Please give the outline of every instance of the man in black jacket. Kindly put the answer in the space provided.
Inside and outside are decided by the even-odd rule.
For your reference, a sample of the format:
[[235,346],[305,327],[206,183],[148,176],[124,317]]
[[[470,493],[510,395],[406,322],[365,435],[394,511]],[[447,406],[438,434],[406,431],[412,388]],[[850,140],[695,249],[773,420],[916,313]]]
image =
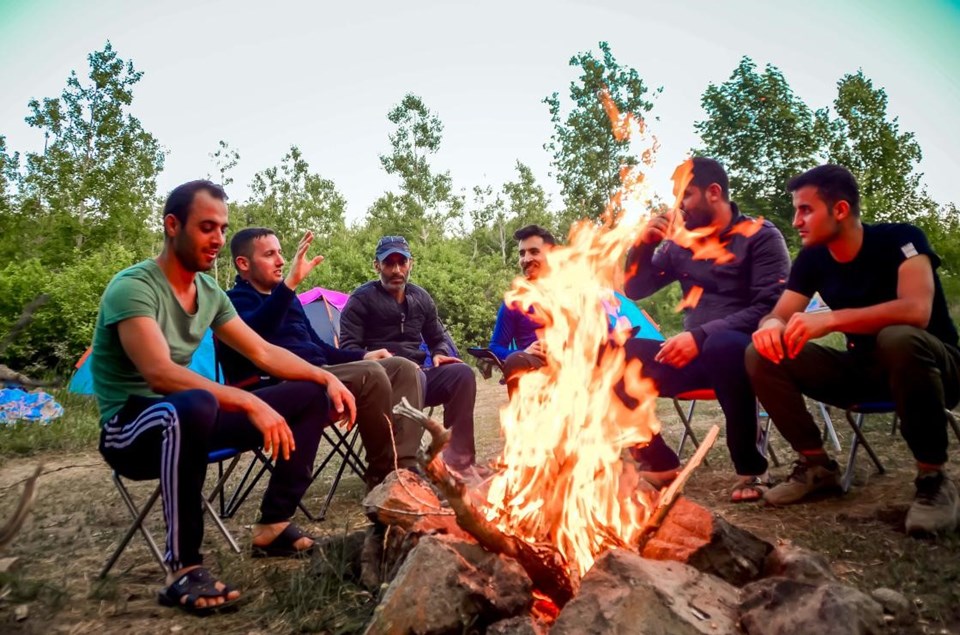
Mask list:
[[377,244],[374,265],[380,279],[368,282],[353,291],[341,315],[341,346],[344,350],[369,351],[384,348],[396,355],[423,365],[428,354],[420,346],[425,343],[432,358],[432,366],[423,369],[426,377],[425,406],[444,405],[444,426],[452,429],[452,440],[444,453],[444,459],[449,466],[469,479],[479,476],[475,463],[474,425],[473,414],[476,395],[476,380],[472,369],[452,354],[443,328],[439,320],[435,303],[427,291],[408,282],[413,263],[408,243],[402,236],[384,236]]
[[[627,356],[643,361],[643,374],[655,381],[661,394],[667,396],[698,389],[713,388],[725,416],[727,445],[739,478],[730,496],[733,502],[759,501],[767,489],[767,461],[757,448],[757,405],[743,359],[757,321],[773,307],[784,288],[789,267],[789,257],[782,233],[769,221],[758,222],[744,215],[730,198],[727,174],[716,160],[696,156],[693,160],[693,179],[684,192],[682,205],[684,229],[670,233],[672,220],[663,214],[650,220],[627,259],[626,295],[632,299],[645,298],[672,282],[678,280],[687,299],[699,288],[702,295],[684,314],[684,331],[662,342],[636,338],[626,342]],[[721,262],[697,255],[698,242],[706,248],[709,241],[719,241],[730,260]]]
[[[356,420],[368,460],[366,479],[368,486],[377,485],[396,466],[410,468],[415,466],[421,431],[418,423],[402,417],[393,418],[392,407],[404,396],[414,407],[421,407],[423,394],[418,366],[381,348],[369,351],[343,350],[324,342],[314,331],[295,293],[297,287],[313,268],[322,262],[323,256],[307,258],[307,251],[313,239],[312,232],[307,232],[301,241],[288,273],[283,275],[284,260],[278,239],[272,230],[264,228],[246,228],[236,233],[230,244],[231,254],[238,274],[234,288],[227,292],[241,318],[266,341],[290,351],[313,364],[322,367],[341,380],[356,399]],[[257,369],[225,348],[221,353],[221,363],[230,382],[260,375]],[[391,420],[394,424],[393,435],[389,427]]]

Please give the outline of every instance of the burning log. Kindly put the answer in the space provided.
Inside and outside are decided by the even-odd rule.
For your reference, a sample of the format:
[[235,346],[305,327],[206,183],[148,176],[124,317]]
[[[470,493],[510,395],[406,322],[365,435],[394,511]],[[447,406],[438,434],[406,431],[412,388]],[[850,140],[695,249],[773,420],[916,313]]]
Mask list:
[[466,485],[452,474],[439,454],[449,441],[450,434],[443,426],[412,406],[404,399],[394,407],[394,413],[417,421],[431,436],[431,442],[426,455],[422,460],[424,470],[434,484],[447,499],[460,527],[474,537],[482,546],[490,551],[513,558],[524,568],[538,590],[550,598],[560,608],[575,595],[579,585],[579,577],[567,564],[559,552],[551,546],[542,544],[532,544],[513,536],[504,533],[486,519],[473,503]]

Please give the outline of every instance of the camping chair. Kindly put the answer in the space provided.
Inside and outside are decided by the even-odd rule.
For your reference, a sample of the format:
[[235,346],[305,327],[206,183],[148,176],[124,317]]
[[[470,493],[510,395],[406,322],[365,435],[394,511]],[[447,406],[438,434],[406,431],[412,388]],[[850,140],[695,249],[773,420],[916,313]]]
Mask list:
[[[864,447],[876,467],[879,474],[885,474],[885,469],[878,457],[863,434],[862,427],[867,414],[886,414],[893,413],[891,434],[895,434],[898,423],[898,419],[893,402],[865,402],[852,405],[846,409],[845,416],[854,433],[854,437],[852,440],[841,485],[844,492],[848,491],[852,483],[857,453],[860,445]],[[960,441],[960,425],[954,415],[949,409],[945,409],[946,419]]]
[[[301,501],[297,506],[309,520],[314,522],[323,521],[347,467],[362,479],[365,474],[365,466],[358,449],[359,427],[355,426],[352,431],[344,431],[335,425],[327,425],[321,431],[321,441],[326,441],[330,448],[325,455],[318,451],[319,463],[314,470],[310,484],[316,482],[336,457],[341,459],[321,508],[314,514]],[[218,369],[224,384],[248,390],[252,390],[276,382],[273,378],[261,375],[234,351],[214,338],[214,347]],[[254,453],[232,495],[227,503],[223,503],[223,494],[220,495],[221,517],[231,518],[245,501],[264,474],[273,469],[270,460],[258,449]]]
[[[113,471],[112,479],[123,501],[130,512],[133,522],[99,574],[99,578],[105,578],[126,548],[137,531],[141,533],[149,549],[157,563],[165,573],[169,572],[156,542],[143,523],[155,505],[162,491],[159,482],[142,507],[138,508],[129,490],[118,473]],[[214,488],[208,496],[201,496],[203,507],[233,551],[239,554],[241,549],[224,524],[211,503],[221,492],[226,481],[231,475],[243,452],[235,449],[220,449],[208,454],[208,463],[230,461],[229,466],[221,473]]]

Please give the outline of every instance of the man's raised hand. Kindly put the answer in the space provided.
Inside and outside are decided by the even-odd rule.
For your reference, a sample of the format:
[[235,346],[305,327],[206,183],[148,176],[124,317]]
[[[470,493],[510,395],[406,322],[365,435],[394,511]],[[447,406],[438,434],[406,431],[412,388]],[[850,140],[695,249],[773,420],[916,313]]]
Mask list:
[[314,237],[311,231],[307,231],[301,239],[287,275],[285,279],[285,284],[292,290],[296,290],[297,287],[310,272],[324,260],[324,256],[320,255],[310,258],[306,256],[309,247],[312,242]]
[[657,215],[650,219],[642,231],[640,236],[641,242],[651,245],[657,245],[666,238],[672,219],[672,213],[668,213]]

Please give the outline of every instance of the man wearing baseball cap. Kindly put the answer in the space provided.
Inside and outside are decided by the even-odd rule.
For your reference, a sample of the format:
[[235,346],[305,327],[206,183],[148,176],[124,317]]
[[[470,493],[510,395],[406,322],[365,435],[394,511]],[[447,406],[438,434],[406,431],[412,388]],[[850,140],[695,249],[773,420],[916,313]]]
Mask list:
[[379,277],[354,290],[341,315],[341,348],[348,350],[375,350],[383,348],[395,355],[407,358],[422,366],[427,364],[427,353],[420,346],[425,343],[433,362],[424,369],[426,380],[425,406],[444,405],[444,425],[452,431],[451,443],[444,453],[444,461],[468,480],[486,475],[475,464],[474,424],[473,413],[476,395],[476,382],[473,370],[454,355],[451,342],[439,320],[435,303],[427,291],[408,281],[414,262],[409,245],[403,236],[384,236],[378,242],[375,253],[374,267]]

